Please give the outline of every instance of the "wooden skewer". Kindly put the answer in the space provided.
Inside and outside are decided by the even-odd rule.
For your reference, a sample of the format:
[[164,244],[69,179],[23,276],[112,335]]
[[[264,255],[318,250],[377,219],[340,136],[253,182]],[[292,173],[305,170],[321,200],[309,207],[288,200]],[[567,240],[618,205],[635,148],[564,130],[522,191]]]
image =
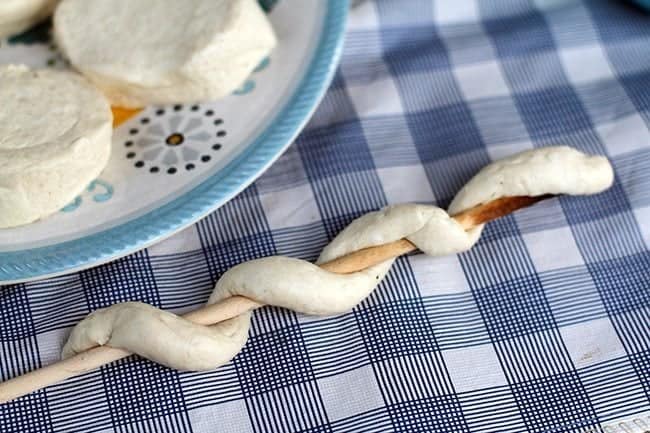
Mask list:
[[[132,355],[128,351],[107,346],[100,346],[42,368],[4,382],[0,384],[0,403],[4,403],[75,376],[94,370],[102,366]],[[330,272],[344,274],[359,271],[384,261],[416,250],[416,246],[404,238],[390,243],[361,250],[319,266]],[[547,195],[535,197],[518,196],[502,198],[473,208],[454,216],[455,220],[461,224],[466,230],[506,215],[514,211],[531,205],[552,196]],[[185,319],[201,325],[212,325],[237,316],[243,313],[264,306],[257,302],[241,296],[235,296],[217,304],[207,306],[184,315]]]
[[[360,250],[326,263],[320,265],[321,268],[334,273],[345,274],[356,272],[395,257],[415,251],[417,247],[405,238],[400,240],[378,246]],[[479,225],[502,217],[522,208],[527,207],[542,200],[552,197],[552,194],[534,197],[524,196],[506,197],[494,200],[459,213],[453,217],[466,231]]]

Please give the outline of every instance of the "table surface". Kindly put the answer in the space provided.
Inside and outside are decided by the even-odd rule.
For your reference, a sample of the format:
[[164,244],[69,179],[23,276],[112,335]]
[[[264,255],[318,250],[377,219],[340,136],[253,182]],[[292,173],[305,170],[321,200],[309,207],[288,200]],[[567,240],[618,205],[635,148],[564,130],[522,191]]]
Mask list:
[[608,192],[590,197],[554,199],[488,225],[477,247],[460,255],[434,259],[419,255],[400,259],[378,289],[354,311],[337,317],[316,319],[269,307],[255,313],[249,343],[230,364],[210,372],[183,373],[131,358],[0,407],[0,432],[370,432],[413,431],[504,432],[625,431],[618,420],[650,426],[650,58],[650,17],[627,3],[613,1],[533,0],[483,1],[380,0],[362,2],[351,13],[345,51],[337,76],[314,118],[289,151],[256,183],[218,211],[173,238],[132,256],[74,275],[4,288],[0,293],[0,373],[3,380],[57,360],[68,330],[91,310],[124,301],[143,301],[174,312],[185,312],[204,303],[221,273],[244,260],[277,254],[313,260],[328,241],[353,218],[391,203],[425,202],[445,207],[461,186],[484,164],[520,150],[563,143],[587,152],[608,155],[616,171],[616,182]]

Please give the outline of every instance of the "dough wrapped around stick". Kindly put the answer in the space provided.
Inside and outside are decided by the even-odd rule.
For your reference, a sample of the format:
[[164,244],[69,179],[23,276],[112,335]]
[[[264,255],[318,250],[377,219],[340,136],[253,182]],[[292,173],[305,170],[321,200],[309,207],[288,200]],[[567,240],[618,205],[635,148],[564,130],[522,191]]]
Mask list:
[[[284,307],[301,313],[319,315],[339,314],[350,310],[370,294],[389,270],[394,259],[389,259],[362,270],[341,275],[330,272],[319,266],[361,250],[406,240],[426,254],[433,256],[453,254],[468,250],[478,241],[483,225],[466,230],[462,224],[443,210],[434,206],[411,204],[402,204],[367,214],[354,221],[324,248],[316,264],[288,257],[267,257],[243,263],[228,270],[218,281],[207,304],[217,304],[238,296],[248,298],[262,304]],[[75,327],[63,351],[64,356],[70,356],[103,344],[128,350],[173,368],[184,370],[216,368],[236,355],[246,342],[250,314],[246,313],[220,324],[203,328],[196,334],[210,346],[187,344],[191,327],[189,321],[149,307],[138,307],[136,302],[116,305],[93,313]],[[450,208],[456,214],[508,197],[543,197],[561,194],[575,195],[594,194],[607,189],[613,181],[613,169],[605,157],[587,155],[568,147],[548,147],[524,152],[488,165],[467,183],[452,202]],[[180,322],[177,334],[172,327]]]

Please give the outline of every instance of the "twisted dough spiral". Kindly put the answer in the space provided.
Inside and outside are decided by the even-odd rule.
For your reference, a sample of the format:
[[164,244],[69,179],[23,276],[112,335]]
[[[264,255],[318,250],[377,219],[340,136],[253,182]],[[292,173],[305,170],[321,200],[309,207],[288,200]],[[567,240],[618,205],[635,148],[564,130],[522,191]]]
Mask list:
[[[181,370],[204,370],[216,368],[232,359],[246,343],[251,312],[213,326],[197,325],[175,315],[141,303],[123,303],[93,312],[74,328],[63,350],[64,358],[103,344],[125,349],[167,366]],[[369,295],[389,270],[393,259],[355,273],[342,275],[326,271],[304,260],[275,256],[245,262],[230,269],[219,279],[207,304],[216,303],[235,295],[244,296],[264,304],[283,307],[305,314],[330,315],[348,311]],[[524,152],[488,165],[465,185],[451,203],[449,211],[454,214],[502,197],[553,194],[581,195],[598,193],[609,187],[613,180],[613,169],[605,157],[586,155],[568,147],[548,147]],[[358,250],[407,238],[427,255],[438,256],[466,251],[476,243],[482,230],[482,226],[466,231],[442,209],[429,205],[402,204],[367,214],[350,223],[322,252],[317,263],[324,263]]]

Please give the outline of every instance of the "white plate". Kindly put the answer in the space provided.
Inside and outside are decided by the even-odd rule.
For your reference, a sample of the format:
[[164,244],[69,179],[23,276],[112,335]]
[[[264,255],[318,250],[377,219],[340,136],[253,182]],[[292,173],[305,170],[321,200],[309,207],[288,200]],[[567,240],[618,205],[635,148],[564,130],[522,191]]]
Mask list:
[[[17,228],[0,230],[0,281],[4,284],[71,272],[115,259],[163,239],[191,224],[223,204],[256,179],[286,148],[300,131],[317,105],[331,80],[340,55],[348,6],[347,0],[281,0],[269,15],[280,41],[269,60],[263,63],[237,93],[216,102],[191,106],[150,107],[115,130],[112,157],[105,171],[77,200],[55,215],[33,224]],[[46,44],[29,41],[38,31],[32,32],[0,47],[0,63],[25,63],[35,67],[64,67],[62,59]]]

